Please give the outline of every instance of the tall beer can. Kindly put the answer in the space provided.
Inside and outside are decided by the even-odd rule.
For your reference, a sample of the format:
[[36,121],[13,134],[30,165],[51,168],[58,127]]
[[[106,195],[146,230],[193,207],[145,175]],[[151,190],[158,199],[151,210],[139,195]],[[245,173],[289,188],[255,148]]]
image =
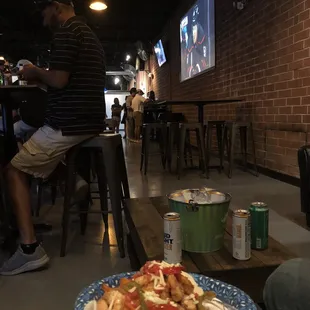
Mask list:
[[172,264],[177,264],[182,262],[182,254],[181,231],[181,227],[180,214],[172,212],[165,214],[164,219],[164,259],[167,263]]
[[247,260],[251,258],[251,223],[250,212],[246,210],[237,210],[233,212],[233,224],[232,222],[233,228],[233,258],[240,260]]
[[268,248],[269,228],[269,210],[267,204],[262,202],[255,202],[251,204],[249,209],[251,216],[251,238],[252,242],[251,243],[252,249],[263,250]]

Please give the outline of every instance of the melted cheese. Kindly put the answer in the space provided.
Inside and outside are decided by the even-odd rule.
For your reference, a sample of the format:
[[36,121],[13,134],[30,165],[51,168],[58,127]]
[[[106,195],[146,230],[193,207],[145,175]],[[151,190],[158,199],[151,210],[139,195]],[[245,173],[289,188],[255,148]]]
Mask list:
[[144,292],[144,299],[152,302],[158,305],[164,304],[168,304],[169,302],[169,300],[164,300],[159,297],[159,295],[154,292]]
[[111,304],[109,306],[108,310],[112,310],[117,296],[117,294],[114,294],[113,298],[112,299]]
[[97,310],[97,303],[94,299],[93,301],[91,301],[85,306],[84,310]]
[[166,284],[163,274],[161,270],[159,270],[160,278],[160,285],[161,283],[164,287]]
[[136,287],[134,287],[129,290],[128,291],[129,293],[133,293],[136,289]]

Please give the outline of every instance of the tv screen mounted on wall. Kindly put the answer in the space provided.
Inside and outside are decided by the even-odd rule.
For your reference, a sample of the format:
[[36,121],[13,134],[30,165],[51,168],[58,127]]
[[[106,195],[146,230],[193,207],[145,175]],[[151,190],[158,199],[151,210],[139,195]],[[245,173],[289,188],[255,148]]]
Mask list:
[[215,28],[214,0],[198,0],[195,4],[180,21],[180,36],[181,58],[181,81],[185,81],[214,67],[215,65]]
[[157,60],[159,67],[161,67],[167,61],[164,48],[162,42],[162,40],[159,40],[154,47],[154,49]]

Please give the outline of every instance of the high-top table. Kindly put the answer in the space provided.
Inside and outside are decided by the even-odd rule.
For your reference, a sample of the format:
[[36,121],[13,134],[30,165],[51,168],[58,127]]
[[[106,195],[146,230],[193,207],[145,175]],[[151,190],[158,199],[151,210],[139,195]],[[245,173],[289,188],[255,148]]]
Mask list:
[[42,88],[37,85],[22,85],[24,86],[16,85],[9,85],[7,86],[0,86],[0,100],[2,115],[3,124],[3,128],[5,143],[4,156],[5,164],[9,163],[12,158],[14,157],[18,150],[16,141],[14,133],[13,119],[12,115],[12,111],[19,108],[18,104],[19,100],[16,100],[16,96],[22,99],[27,97],[30,92],[46,92],[46,90]]
[[[263,301],[263,289],[266,281],[269,276],[279,265],[288,260],[297,257],[292,253],[282,244],[269,236],[269,247],[265,250],[252,250],[252,258],[246,261],[235,260],[232,255],[232,213],[230,210],[227,222],[223,248],[218,251],[209,253],[192,253],[183,251],[182,262],[187,271],[204,275],[223,281],[236,286],[245,291],[255,302],[260,303]],[[133,270],[139,270],[147,261],[154,260],[162,260],[164,257],[164,214],[171,211],[168,206],[168,197],[147,197],[145,198],[126,199],[124,209],[128,229],[127,240],[128,252],[131,264]]]
[[[14,232],[11,231],[12,218],[11,209],[9,204],[9,200],[6,194],[7,194],[3,172],[3,168],[8,164],[18,151],[16,139],[14,133],[12,111],[19,108],[19,103],[24,100],[33,92],[46,92],[46,90],[36,85],[10,85],[6,86],[0,86],[0,101],[2,114],[3,128],[3,136],[1,148],[3,148],[0,160],[0,190],[1,194],[0,207],[0,220],[3,224],[3,232],[5,236],[5,243],[4,247],[9,249],[14,252],[15,240]],[[46,224],[38,224],[39,229],[50,231],[51,226]]]
[[219,104],[243,102],[245,100],[241,98],[228,98],[224,99],[220,99],[200,100],[171,100],[161,101],[155,104],[164,106],[165,105],[169,106],[176,105],[184,106],[189,105],[193,105],[197,106],[198,110],[198,122],[202,124],[204,124],[204,106],[207,105]]

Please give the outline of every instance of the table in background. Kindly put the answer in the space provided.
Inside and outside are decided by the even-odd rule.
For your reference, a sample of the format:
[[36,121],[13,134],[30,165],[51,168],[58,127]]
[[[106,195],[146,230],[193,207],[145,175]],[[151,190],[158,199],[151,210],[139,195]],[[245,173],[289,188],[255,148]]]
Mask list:
[[[263,302],[263,290],[265,282],[271,273],[281,264],[285,261],[296,257],[286,247],[269,236],[269,249],[262,251],[257,251],[253,250],[251,259],[247,261],[238,261],[232,257],[232,235],[231,231],[232,213],[230,210],[224,241],[224,247],[218,251],[204,254],[183,252],[183,264],[188,272],[199,273],[228,283],[234,285],[243,290],[256,302]],[[146,261],[153,260],[162,260],[164,247],[163,238],[163,217],[165,213],[169,212],[167,197],[154,197],[152,198],[144,198],[130,199],[126,200],[125,212],[129,233],[127,237],[128,249],[131,265],[133,270],[138,270]]]
[[[3,128],[3,138],[1,147],[3,148],[2,158],[0,160],[1,171],[0,182],[1,199],[0,222],[2,221],[4,225],[3,230],[5,237],[6,248],[14,249],[15,243],[15,234],[11,231],[12,217],[9,200],[6,194],[5,182],[2,170],[11,160],[16,154],[18,150],[16,139],[14,133],[14,129],[12,111],[19,108],[19,103],[23,100],[25,100],[30,93],[37,92],[46,92],[46,90],[36,85],[9,85],[7,86],[0,86],[0,101],[2,114]],[[37,225],[40,229],[48,231],[51,230],[51,225],[39,224]]]
[[[19,103],[31,92],[47,92],[44,89],[36,85],[10,85],[8,86],[0,86],[0,100],[3,122],[3,128],[5,148],[4,147],[5,164],[9,163],[12,158],[14,157],[18,150],[16,141],[14,133],[13,119],[12,115],[12,111],[19,108]],[[22,100],[16,100],[18,96]]]
[[228,99],[224,99],[196,100],[173,100],[161,101],[155,104],[163,106],[165,105],[169,106],[176,105],[193,105],[197,106],[198,110],[198,122],[204,125],[204,106],[207,105],[219,104],[243,102],[244,100],[245,99],[235,98],[226,98]]

